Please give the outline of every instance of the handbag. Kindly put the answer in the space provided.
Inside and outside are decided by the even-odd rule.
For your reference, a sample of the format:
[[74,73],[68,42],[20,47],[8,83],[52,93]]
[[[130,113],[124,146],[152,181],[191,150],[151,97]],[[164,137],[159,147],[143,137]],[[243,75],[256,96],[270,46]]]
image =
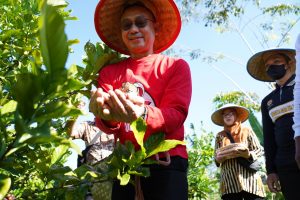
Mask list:
[[[249,171],[252,172],[257,172],[260,168],[261,170],[262,164],[257,158],[255,161],[251,160],[241,157],[237,157],[237,162]],[[235,142],[231,134],[227,131],[225,131],[231,143],[235,143]]]

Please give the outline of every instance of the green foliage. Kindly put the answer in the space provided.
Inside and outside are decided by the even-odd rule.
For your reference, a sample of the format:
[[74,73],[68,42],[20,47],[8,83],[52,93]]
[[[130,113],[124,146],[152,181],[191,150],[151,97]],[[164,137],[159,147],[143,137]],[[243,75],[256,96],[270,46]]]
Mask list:
[[260,104],[258,100],[259,99],[257,95],[254,93],[248,93],[246,94],[240,91],[231,91],[233,92],[223,93],[217,94],[213,100],[213,104],[214,103],[216,108],[219,108],[226,104],[231,103],[237,104],[238,105],[243,106],[253,111],[259,111],[260,109]]
[[115,179],[119,180],[121,185],[126,185],[131,182],[133,184],[132,176],[142,176],[147,177],[151,174],[147,165],[152,164],[157,164],[157,162],[150,157],[157,153],[168,151],[169,149],[173,148],[177,145],[185,145],[184,142],[175,140],[164,140],[164,134],[160,133],[154,134],[150,136],[144,141],[146,126],[145,122],[140,118],[131,124],[131,127],[138,142],[140,149],[136,150],[133,144],[128,141],[124,145],[117,142],[116,146],[113,152],[105,161],[107,167],[105,168],[97,167],[97,162],[93,167],[85,164],[73,171],[68,168],[52,168],[48,175],[52,177],[51,178],[56,180],[55,185],[51,191],[58,190],[52,194],[48,194],[49,199],[53,198],[78,199],[83,199],[91,184],[94,183]]
[[64,30],[64,20],[69,17],[69,12],[64,11],[65,1],[51,1],[51,6],[42,1],[34,0],[25,1],[14,0],[10,1],[2,1],[0,9],[0,24],[1,28],[0,35],[0,108],[0,170],[1,182],[0,187],[2,198],[8,191],[12,193],[19,199],[45,199],[49,193],[48,189],[55,186],[56,179],[51,174],[52,169],[62,169],[70,146],[79,152],[79,148],[66,137],[64,123],[68,118],[77,116],[82,113],[73,105],[77,100],[78,96],[74,91],[81,89],[85,86],[84,82],[77,81],[76,77],[69,76],[69,72],[65,67],[68,51],[68,42]]
[[286,4],[280,3],[273,6],[267,7],[262,9],[263,11],[263,13],[268,13],[272,16],[273,16],[277,15],[282,16],[286,15],[291,14],[299,15],[300,11],[300,6],[298,5]]
[[271,17],[277,15],[282,16],[292,14],[297,16],[300,11],[300,6],[295,3],[278,3],[274,5],[267,7],[262,6],[263,2],[256,0],[243,0],[245,1],[227,0],[176,0],[178,4],[179,4],[181,8],[181,12],[182,16],[186,19],[191,19],[199,17],[198,12],[205,13],[201,17],[205,22],[205,26],[220,25],[229,24],[232,18],[240,18],[244,15],[246,10],[250,2],[259,11],[263,14],[270,14]]
[[129,141],[124,145],[117,143],[116,147],[107,162],[109,164],[109,168],[107,172],[106,172],[111,179],[116,177],[120,180],[120,184],[124,185],[128,184],[130,180],[132,175],[135,175],[147,177],[150,175],[149,168],[145,165],[158,163],[150,157],[158,153],[165,152],[179,145],[185,145],[184,141],[172,140],[164,140],[164,133],[159,133],[153,134],[148,137],[144,144],[144,139],[146,128],[146,123],[140,118],[130,124],[132,129],[136,140],[139,146],[139,150],[135,150],[134,145]]
[[267,192],[267,194],[266,199],[279,200],[285,200],[285,199],[282,193],[281,192],[275,193]]
[[189,187],[189,199],[197,200],[206,199],[219,199],[218,190],[219,187],[218,182],[217,175],[215,167],[214,158],[214,148],[213,144],[214,136],[212,132],[209,133],[202,129],[200,134],[195,133],[194,124],[191,124],[191,128],[194,132],[186,137],[190,145],[188,149],[189,161],[188,181]]
[[[291,42],[292,38],[291,33],[299,23],[300,19],[299,14],[300,6],[295,2],[276,3],[272,1],[246,0],[239,1],[233,0],[176,0],[178,6],[184,22],[197,22],[200,26],[204,25],[205,27],[212,28],[217,32],[221,33],[230,32],[235,34],[243,40],[237,47],[238,47],[243,45],[248,48],[251,54],[255,53],[254,49],[260,48],[265,49],[272,47],[280,47]],[[177,55],[187,54],[188,53],[192,59],[200,59],[204,62],[210,64],[213,62],[221,62],[225,60],[229,61],[233,61],[238,65],[245,66],[245,62],[242,63],[237,60],[233,60],[230,52],[211,52],[204,48],[190,49],[185,49],[181,48],[168,49],[169,53]],[[236,55],[235,57],[240,57],[240,55]]]
[[77,105],[83,95],[88,97],[97,72],[105,65],[118,60],[121,56],[104,45],[99,43],[96,44],[95,51],[91,52],[89,48],[85,49],[88,56],[85,60],[89,66],[85,68],[73,65],[66,70],[65,63],[70,49],[69,45],[76,43],[76,39],[68,41],[64,31],[65,25],[64,21],[77,18],[70,16],[69,11],[64,10],[67,4],[64,0],[53,0],[49,1],[33,0],[25,1],[13,0],[2,2],[0,20],[1,29],[0,34],[0,136],[0,174],[1,178],[0,195],[5,196],[7,192],[12,193],[19,199],[74,199],[83,197],[88,188],[89,181],[97,175],[88,168],[83,167],[74,171],[63,165],[69,153],[68,148],[73,148],[80,154],[80,149],[67,137],[65,124],[69,120],[73,120],[82,113],[77,109]]
[[[96,80],[98,72],[105,66],[111,64],[118,62],[125,58],[123,55],[111,49],[106,45],[102,43],[97,42],[95,45],[90,42],[87,42],[84,47],[85,52],[87,57],[83,58],[83,62],[85,65],[85,69],[82,73],[82,79],[85,81],[89,80],[93,80],[92,85],[97,86]],[[89,86],[88,89],[92,89]]]
[[9,189],[11,185],[11,178],[7,176],[3,175],[0,174],[0,199],[3,199],[9,190]]

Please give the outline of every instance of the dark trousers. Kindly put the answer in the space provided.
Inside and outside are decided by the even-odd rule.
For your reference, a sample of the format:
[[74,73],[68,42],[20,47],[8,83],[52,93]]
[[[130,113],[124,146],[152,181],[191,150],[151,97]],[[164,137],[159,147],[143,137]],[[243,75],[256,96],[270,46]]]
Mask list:
[[224,200],[263,200],[264,198],[258,196],[248,192],[244,191],[237,193],[232,193],[223,195],[222,198]]
[[[169,166],[155,165],[150,165],[150,177],[145,178],[141,178],[141,186],[145,200],[188,200],[188,192],[187,171],[188,163],[187,159],[176,156],[171,158],[171,163]],[[119,181],[115,181],[113,185],[112,196],[112,200],[134,200],[135,193],[134,186],[130,183],[125,186],[120,186]]]
[[285,198],[285,200],[300,200],[300,171],[295,163],[294,165],[287,166],[283,168],[279,168],[277,169],[278,171],[277,172],[280,182],[282,192]]

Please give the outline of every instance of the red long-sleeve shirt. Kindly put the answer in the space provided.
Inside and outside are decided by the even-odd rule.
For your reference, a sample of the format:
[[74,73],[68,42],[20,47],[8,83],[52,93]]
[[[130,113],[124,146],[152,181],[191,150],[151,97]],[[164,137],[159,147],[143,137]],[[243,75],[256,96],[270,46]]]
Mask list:
[[[154,54],[140,59],[135,59],[129,58],[116,64],[107,66],[100,71],[98,81],[99,87],[107,91],[121,88],[122,84],[128,82],[136,86],[141,96],[145,98],[146,106],[148,111],[146,120],[147,128],[145,138],[146,140],[151,134],[161,132],[165,133],[167,139],[184,140],[184,122],[187,116],[192,92],[192,86],[190,70],[188,65],[184,60],[177,58],[173,58],[158,54]],[[106,133],[114,133],[117,138],[119,138],[121,143],[123,143],[127,140],[132,141],[135,146],[138,146],[132,132],[129,127],[129,124],[123,123],[119,123],[117,127],[113,128],[107,127],[100,118],[96,118],[96,123],[99,128]],[[188,158],[186,148],[184,145],[179,145],[169,151],[171,156],[180,156],[184,158]]]

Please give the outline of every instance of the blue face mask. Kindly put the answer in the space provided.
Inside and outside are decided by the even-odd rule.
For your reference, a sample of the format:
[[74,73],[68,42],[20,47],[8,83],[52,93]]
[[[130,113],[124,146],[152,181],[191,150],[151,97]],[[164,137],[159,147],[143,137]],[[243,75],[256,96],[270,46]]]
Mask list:
[[286,73],[285,64],[281,64],[283,65],[270,65],[267,71],[267,74],[270,75],[268,76],[272,78],[272,80],[275,80],[273,81],[281,79]]

